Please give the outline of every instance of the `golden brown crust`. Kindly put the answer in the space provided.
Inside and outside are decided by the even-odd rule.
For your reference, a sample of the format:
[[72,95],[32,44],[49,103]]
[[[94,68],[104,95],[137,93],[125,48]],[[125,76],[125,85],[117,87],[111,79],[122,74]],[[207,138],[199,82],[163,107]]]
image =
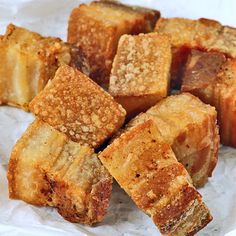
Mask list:
[[80,46],[84,52],[89,62],[91,69],[90,77],[96,80],[99,84],[108,83],[113,57],[114,59],[119,38],[123,34],[137,34],[143,32],[150,32],[153,28],[154,25],[160,14],[158,11],[126,6],[119,3],[108,1],[100,1],[96,2],[93,2],[89,5],[82,4],[77,8],[73,9],[69,20],[68,31],[68,42]]
[[7,28],[5,35],[0,40],[0,56],[5,66],[0,68],[0,75],[1,79],[0,86],[0,103],[7,104],[20,107],[26,110],[28,109],[28,104],[37,93],[44,88],[48,80],[53,78],[55,72],[58,67],[63,64],[67,64],[71,61],[69,47],[62,42],[59,38],[43,37],[38,34],[17,26],[10,24]]
[[168,73],[171,61],[171,53],[169,39],[167,36],[161,36],[156,33],[148,33],[150,34],[126,35],[121,36],[116,56],[113,65],[110,81],[109,92],[114,96],[120,95],[129,96],[136,96],[140,95],[153,94],[157,92],[157,87],[159,86],[162,92],[167,93],[168,83]]
[[191,184],[189,175],[182,165],[178,162],[170,146],[162,137],[153,120],[148,120],[126,132],[112,142],[104,151],[99,154],[99,158],[112,175],[120,185],[130,196],[139,207],[146,213],[151,216],[154,222],[158,227],[162,234],[169,235],[187,235],[196,232],[206,225],[206,223],[211,221],[212,217],[202,201],[201,196]]
[[181,80],[183,72],[183,68],[186,62],[191,48],[197,48],[201,49],[206,48],[210,49],[212,42],[217,38],[219,33],[221,30],[221,25],[216,21],[208,19],[201,18],[198,20],[193,20],[182,18],[160,18],[157,23],[155,28],[155,32],[169,34],[171,38],[172,48],[172,55],[173,53],[171,72],[171,84],[172,88],[180,88],[181,84]]
[[192,50],[185,68],[182,87],[181,88],[182,91],[187,91],[197,96],[203,101],[216,107],[218,114],[218,121],[220,126],[220,130],[221,142],[227,145],[236,146],[235,139],[236,141],[234,129],[235,125],[235,113],[234,113],[236,97],[235,98],[236,84],[236,59],[226,59],[224,55],[217,52],[204,52],[200,51]]
[[195,47],[200,48],[214,48],[214,43],[216,41],[222,30],[222,26],[219,22],[209,19],[201,18],[197,20],[193,20],[182,18],[162,18],[157,21],[155,29],[156,32],[168,34],[171,38],[171,42],[173,46],[181,46],[186,45],[191,47],[191,48]]
[[125,110],[106,92],[86,76],[75,69],[68,66],[62,66],[57,70],[55,77],[38,96],[36,96],[30,104],[30,110],[41,119],[68,136],[73,140],[82,144],[87,144],[93,147],[97,148],[117,130],[123,124],[125,117]]
[[109,93],[127,110],[128,117],[132,117],[138,114],[138,112],[144,111],[156,103],[168,94],[169,86],[169,73],[171,62],[171,50],[168,36],[161,36],[155,33],[150,33],[148,34],[140,34],[136,36],[128,35],[123,35],[120,39],[116,56],[113,63],[109,86]]
[[37,119],[31,125],[17,143],[14,148],[10,159],[8,172],[9,192],[9,198],[20,199],[31,204],[42,206],[49,205],[57,208],[60,214],[66,219],[72,222],[78,222],[91,225],[102,220],[107,210],[112,188],[112,179],[107,170],[103,167],[91,148],[87,146],[82,146],[69,140],[67,136],[57,131],[45,123]]
[[156,22],[159,18],[160,16],[160,12],[157,10],[143,7],[130,5],[121,4],[120,2],[111,0],[102,0],[100,1],[95,1],[90,5],[94,5],[112,9],[115,11],[121,11],[125,12],[129,14],[134,14],[138,15],[139,14],[143,16],[145,20],[145,26],[143,26],[143,22],[139,25],[135,25],[133,31],[132,30],[131,34],[137,34],[141,32],[145,33],[152,32],[155,26]]
[[145,120],[152,119],[156,124],[163,137],[169,145],[170,144],[177,158],[186,168],[193,180],[194,185],[197,187],[203,186],[206,182],[209,176],[211,176],[217,162],[219,143],[218,128],[216,124],[216,112],[214,108],[201,102],[199,99],[188,93],[184,93],[182,94],[168,97],[155,105],[144,113],[142,113],[129,122],[126,126],[123,132],[131,129],[139,124],[143,123]]
[[231,27],[226,26],[222,26],[219,22],[213,20],[201,18],[197,20],[193,20],[181,18],[162,18],[158,20],[155,29],[155,31],[159,33],[169,34],[171,41],[173,49],[173,60],[172,64],[171,77],[173,86],[178,87],[179,89],[181,80],[183,66],[186,61],[189,52],[185,50],[181,50],[182,47],[191,49],[194,48],[207,51],[215,51],[223,53],[228,57],[236,57],[236,46],[234,42],[236,38],[236,29]]

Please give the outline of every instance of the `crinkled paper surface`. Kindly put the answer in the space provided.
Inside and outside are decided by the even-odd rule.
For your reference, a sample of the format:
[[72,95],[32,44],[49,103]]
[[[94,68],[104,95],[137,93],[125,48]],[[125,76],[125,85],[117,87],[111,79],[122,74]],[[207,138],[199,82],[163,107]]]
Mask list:
[[[8,194],[6,174],[9,157],[12,148],[15,142],[33,119],[33,116],[18,109],[7,107],[0,107],[0,236],[87,236],[93,236],[97,235],[102,236],[116,236],[120,235],[127,236],[149,236],[160,235],[150,218],[140,211],[125,193],[115,184],[108,214],[103,222],[94,227],[88,227],[67,222],[59,215],[55,209],[43,207],[35,207],[20,201],[8,199]],[[213,215],[214,219],[207,227],[198,234],[200,236],[221,236],[227,234],[227,236],[232,236],[236,235],[236,215],[236,149],[225,147],[221,147],[219,155],[219,161],[212,178],[208,182],[205,187],[200,190],[206,203],[209,207]],[[11,22],[15,24],[38,32],[44,35],[58,36],[66,40],[66,33],[68,17],[72,8],[78,5],[81,1],[70,0],[0,0],[0,34],[4,33],[6,25]],[[128,0],[123,2],[155,8],[161,10],[163,16],[171,17],[175,16],[195,18],[204,17],[219,20],[224,24],[236,26],[235,16],[236,8],[236,1],[232,0],[197,0],[142,0],[138,1]],[[0,59],[0,67],[4,64]]]

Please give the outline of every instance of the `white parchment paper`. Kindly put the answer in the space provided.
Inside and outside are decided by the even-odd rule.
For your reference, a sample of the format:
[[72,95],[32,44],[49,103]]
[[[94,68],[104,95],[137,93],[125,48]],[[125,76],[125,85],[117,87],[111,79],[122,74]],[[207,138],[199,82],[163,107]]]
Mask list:
[[[108,214],[103,222],[94,227],[89,227],[78,224],[73,224],[66,221],[59,215],[55,209],[44,207],[35,207],[27,204],[21,201],[11,200],[8,199],[8,194],[6,174],[9,157],[12,148],[15,142],[33,119],[33,116],[18,109],[9,107],[0,107],[0,236],[96,236],[121,236],[149,236],[160,235],[150,218],[140,211],[125,193],[115,184]],[[206,203],[209,207],[213,215],[214,219],[207,227],[198,234],[200,236],[221,236],[227,234],[227,236],[236,236],[236,220],[236,149],[225,147],[221,147],[219,155],[219,161],[212,178],[208,182],[205,187],[200,190]],[[78,5],[82,1],[69,0],[0,0],[0,34],[4,33],[6,25],[11,22],[15,24],[38,32],[44,35],[58,36],[66,40],[66,33],[68,17],[72,8]],[[215,0],[177,0],[173,1],[169,0],[142,0],[138,1],[130,0],[125,0],[122,2],[155,8],[161,10],[163,16],[169,17],[176,16],[193,18],[206,17],[218,20],[225,24],[236,26],[235,16],[236,8],[236,1],[232,0],[225,1]],[[4,63],[0,60],[0,66]]]

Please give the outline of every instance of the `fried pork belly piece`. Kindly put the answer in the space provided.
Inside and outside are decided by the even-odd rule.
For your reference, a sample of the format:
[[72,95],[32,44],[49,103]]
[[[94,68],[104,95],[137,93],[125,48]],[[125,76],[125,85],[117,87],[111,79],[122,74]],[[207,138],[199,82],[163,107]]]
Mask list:
[[122,106],[115,102],[111,95],[106,92],[94,82],[85,75],[74,68],[64,65],[58,69],[53,80],[52,80],[38,96],[36,96],[30,104],[30,110],[38,117],[45,122],[69,136],[72,140],[83,144],[87,144],[95,148],[99,147],[102,143],[116,132],[122,125],[124,121],[126,113]]
[[46,38],[38,34],[10,24],[7,28],[5,35],[0,40],[0,56],[1,60],[0,73],[0,103],[7,104],[20,107],[26,110],[28,109],[28,104],[39,91],[43,89],[49,79],[52,79],[58,67],[63,64],[69,64],[71,60],[70,47],[64,44],[60,39],[48,37]]
[[140,208],[151,217],[163,235],[193,235],[210,222],[212,218],[207,208],[203,202],[201,196],[191,184],[191,180],[183,165],[178,162],[170,146],[162,136],[153,120],[148,120],[124,133],[120,137],[116,139],[102,152],[99,155],[100,160],[120,185]]
[[192,178],[195,187],[200,187],[204,185],[212,174],[217,162],[219,143],[218,128],[216,124],[216,112],[214,108],[201,102],[198,98],[188,93],[183,93],[178,95],[170,96],[158,103],[147,111],[146,113],[142,113],[129,122],[124,129],[117,134],[118,137],[123,132],[131,129],[139,124],[143,123],[145,120],[152,119],[156,124],[163,138],[172,148],[179,162],[183,164]]
[[153,31],[156,21],[160,15],[159,11],[139,7],[127,6],[114,1],[95,1],[88,5],[82,4],[71,12],[68,28],[68,42],[80,46],[87,56],[91,69],[90,77],[96,80],[100,84],[108,83],[113,59],[116,53],[118,42],[121,35],[126,34],[135,34]]
[[94,151],[90,147],[70,141],[68,137],[38,119],[36,119],[29,127],[13,148],[9,164],[8,174],[9,188],[9,197],[15,199],[20,199],[28,203],[41,206],[49,205],[58,208],[59,213],[66,219],[72,222],[78,222],[86,224],[92,224],[102,220],[107,210],[112,187],[112,179],[108,172],[101,164]]
[[190,92],[199,97],[203,101],[216,107],[220,129],[221,142],[226,145],[236,147],[236,104],[236,59],[226,59],[222,53],[216,52],[204,52],[196,50],[192,50],[185,68],[181,90]]
[[230,57],[236,57],[236,29],[227,26],[223,26],[218,22],[213,20],[207,19],[202,18],[197,20],[193,20],[181,18],[161,18],[157,23],[155,29],[156,32],[167,34],[171,37],[172,49],[173,53],[172,70],[172,84],[180,86],[180,82],[183,71],[182,69],[187,59],[188,55],[188,48],[194,48],[203,49],[207,51],[218,51],[223,53]]
[[110,94],[114,97],[116,101],[122,105],[126,110],[128,118],[133,117],[139,113],[146,110],[163,98],[167,96],[169,88],[169,74],[171,63],[171,48],[168,36],[161,36],[156,33],[150,33],[148,34],[140,34],[136,36],[128,35],[121,36],[118,47],[117,53],[113,62],[110,80],[109,89]]

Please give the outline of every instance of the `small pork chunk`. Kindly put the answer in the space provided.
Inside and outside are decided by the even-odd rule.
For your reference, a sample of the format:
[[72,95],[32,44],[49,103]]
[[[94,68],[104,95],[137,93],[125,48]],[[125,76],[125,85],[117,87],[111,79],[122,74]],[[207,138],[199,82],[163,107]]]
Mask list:
[[100,84],[108,84],[113,59],[116,53],[118,41],[121,35],[126,34],[135,34],[153,31],[156,21],[160,15],[159,11],[143,8],[124,5],[114,1],[95,1],[88,5],[82,4],[71,12],[68,28],[68,42],[74,44],[79,45],[85,53],[90,64],[91,70],[90,77]]
[[129,122],[123,131],[129,130],[148,119],[152,119],[156,124],[161,134],[165,140],[172,148],[179,162],[183,164],[192,178],[195,187],[200,187],[205,184],[209,176],[211,176],[217,162],[219,143],[218,128],[216,124],[216,112],[214,108],[201,102],[198,98],[188,93],[183,93],[181,94],[168,97],[149,109],[146,113],[142,113]]
[[161,135],[153,120],[148,120],[143,123],[124,133],[118,138],[113,141],[104,151],[99,154],[99,158],[111,174],[137,205],[142,210],[151,217],[163,235],[171,235],[176,236],[189,235],[193,235],[210,222],[212,218],[207,208],[203,202],[201,196],[192,185],[190,178],[183,165],[178,162],[170,146]]
[[29,127],[23,135],[14,146],[10,159],[8,172],[9,190],[9,196],[13,199],[20,199],[26,202],[34,205],[43,206],[49,205],[58,208],[59,213],[66,219],[72,222],[78,222],[86,224],[92,224],[101,221],[106,213],[111,193],[112,185],[112,178],[102,165],[94,152],[90,147],[70,141],[68,137],[38,119],[36,119]]
[[183,79],[183,83],[181,89],[183,91],[187,91],[199,97],[203,101],[216,107],[218,115],[218,120],[220,127],[220,132],[221,142],[226,145],[236,147],[236,85],[236,59],[226,59],[223,53],[215,52],[204,52],[197,50],[192,50],[185,68]]
[[168,34],[171,38],[173,57],[171,73],[172,84],[180,88],[181,79],[183,72],[182,68],[186,62],[188,55],[188,48],[192,49],[193,48],[203,49],[207,51],[218,51],[223,53],[229,57],[236,57],[236,29],[227,26],[223,26],[218,22],[213,20],[207,19],[202,18],[197,20],[193,20],[181,18],[161,18],[157,23],[155,29],[156,32],[161,33]]
[[122,105],[126,110],[128,118],[133,117],[139,113],[146,110],[163,98],[167,96],[169,88],[169,76],[171,61],[171,48],[168,36],[161,36],[156,33],[150,33],[148,34],[140,34],[136,36],[128,35],[121,36],[118,47],[117,53],[113,62],[112,70],[110,79],[109,90],[110,94],[114,97],[116,101]]
[[28,105],[35,95],[44,88],[49,79],[52,79],[58,67],[63,64],[69,64],[71,60],[70,47],[57,38],[53,38],[49,37],[45,38],[38,34],[10,24],[7,28],[5,35],[0,38],[0,56],[1,60],[0,73],[0,104],[6,104],[16,106],[28,110]]
[[39,118],[53,127],[69,136],[72,140],[81,144],[87,144],[95,148],[99,147],[102,143],[116,132],[122,125],[124,121],[126,113],[122,106],[115,102],[111,95],[106,92],[94,82],[85,75],[74,68],[64,65],[59,68],[56,73],[54,78],[37,97],[36,96],[30,104],[30,110]]

